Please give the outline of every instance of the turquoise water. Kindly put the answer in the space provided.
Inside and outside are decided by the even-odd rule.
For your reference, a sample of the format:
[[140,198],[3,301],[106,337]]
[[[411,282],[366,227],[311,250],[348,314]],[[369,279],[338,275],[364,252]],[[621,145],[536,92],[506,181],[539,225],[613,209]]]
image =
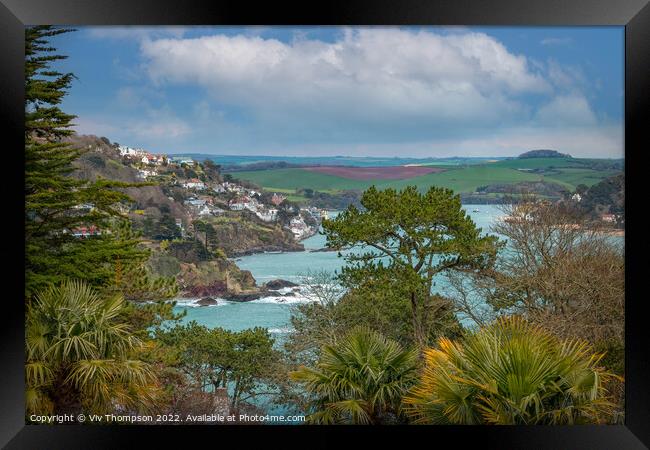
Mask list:
[[[220,327],[236,331],[257,326],[267,328],[272,335],[281,341],[283,336],[291,332],[290,319],[292,310],[297,302],[309,301],[303,297],[271,297],[244,303],[227,302],[219,299],[219,305],[203,307],[192,306],[192,302],[196,299],[180,300],[175,311],[187,310],[187,314],[183,321],[194,320],[200,324],[210,327]],[[251,255],[234,260],[240,268],[250,271],[259,285],[273,279],[283,279],[299,283],[309,271],[321,271],[336,272],[345,264],[344,259],[337,257],[337,252],[309,252],[309,250],[318,249],[325,246],[326,241],[323,235],[318,234],[303,241],[307,251],[303,252],[271,253]],[[494,219],[504,214],[496,206],[488,205],[463,205],[478,227],[487,233]]]
[[[187,314],[183,320],[187,322],[192,320],[209,327],[220,327],[235,331],[253,327],[267,327],[279,347],[291,331],[290,317],[296,304],[310,300],[299,295],[295,297],[270,297],[244,303],[227,302],[219,299],[219,304],[214,306],[198,307],[191,305],[197,299],[181,299],[175,308],[176,312],[186,310]],[[308,252],[325,246],[325,236],[315,235],[303,241],[307,252],[274,253],[260,254],[243,257],[235,260],[239,267],[250,271],[259,285],[274,279],[283,279],[300,283],[307,271],[322,271],[334,272],[341,269],[345,262],[343,258],[337,257],[337,252]],[[488,232],[495,219],[505,214],[497,206],[487,205],[464,205],[465,210],[483,232]],[[292,413],[289,405],[275,405],[270,402],[271,398],[266,395],[259,395],[254,398],[254,403],[270,414],[281,414],[286,415]],[[444,284],[438,281],[437,290],[444,290]],[[624,242],[624,238],[613,238],[614,241]]]
[[[183,322],[195,321],[208,327],[220,327],[235,331],[256,327],[267,328],[276,341],[276,346],[280,346],[291,331],[290,318],[295,305],[309,300],[299,295],[295,297],[270,297],[244,303],[229,302],[218,299],[219,304],[214,306],[198,307],[191,304],[197,299],[177,299],[179,303],[175,308],[176,312],[187,311]],[[325,247],[326,240],[323,235],[318,234],[303,241],[306,252],[271,253],[251,255],[234,260],[240,268],[250,271],[259,285],[274,279],[282,279],[300,283],[308,271],[323,271],[334,272],[340,270],[345,261],[337,256],[337,252],[308,252]],[[484,205],[464,205],[465,209],[477,225],[486,233],[496,217],[504,214],[494,206]],[[291,405],[276,405],[271,402],[272,398],[266,395],[257,395],[254,400],[255,404],[270,414],[287,415],[292,414]]]

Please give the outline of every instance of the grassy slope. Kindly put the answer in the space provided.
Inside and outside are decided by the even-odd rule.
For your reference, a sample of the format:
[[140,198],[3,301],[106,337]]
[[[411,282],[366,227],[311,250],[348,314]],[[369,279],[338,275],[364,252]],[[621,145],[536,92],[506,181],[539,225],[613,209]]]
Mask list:
[[[433,185],[450,188],[457,192],[473,192],[477,187],[490,184],[515,183],[525,181],[538,181],[543,180],[560,184],[573,191],[578,184],[592,185],[603,179],[616,173],[615,171],[598,171],[582,168],[580,161],[564,158],[532,158],[507,160],[480,165],[458,168],[451,168],[445,172],[425,175],[403,180],[353,180],[296,168],[259,171],[238,172],[234,175],[238,178],[251,181],[265,188],[289,193],[298,188],[310,188],[321,191],[333,192],[337,190],[354,189],[362,190],[374,184],[379,188],[402,188],[408,185],[416,185],[424,190]],[[549,173],[544,175],[526,172],[519,169],[551,168],[557,168],[559,173]]]
[[561,169],[561,174],[545,175],[544,179],[547,181],[554,181],[566,185],[574,187],[580,184],[584,184],[588,186],[591,186],[597,183],[603,179],[621,173],[618,171],[597,171],[589,169],[565,168],[567,169]]
[[238,178],[249,180],[266,188],[282,191],[300,188],[309,188],[320,190],[367,189],[371,184],[383,188],[393,187],[398,188],[414,184],[424,189],[434,185],[447,187],[459,192],[472,192],[479,186],[495,183],[507,183],[523,181],[534,181],[539,180],[540,176],[510,169],[485,166],[473,166],[468,168],[447,170],[446,172],[424,175],[404,180],[352,180],[334,176],[312,172],[301,169],[280,169],[264,171],[240,172],[236,174]]
[[490,165],[494,167],[518,169],[530,169],[556,167],[556,168],[565,167],[584,167],[578,160],[570,158],[525,158],[523,159],[516,159],[506,160],[490,163]]
[[239,172],[231,174],[236,178],[251,181],[263,187],[287,189],[309,188],[323,190],[363,189],[372,184],[367,181],[361,180],[351,180],[339,177],[306,170],[298,168],[290,168],[288,169],[277,169],[257,171]]

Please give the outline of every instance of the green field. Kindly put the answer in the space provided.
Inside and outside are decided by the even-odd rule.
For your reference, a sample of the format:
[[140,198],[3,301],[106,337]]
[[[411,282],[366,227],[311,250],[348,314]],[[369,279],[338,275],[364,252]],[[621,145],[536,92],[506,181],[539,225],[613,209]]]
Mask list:
[[529,169],[552,168],[560,168],[575,167],[579,168],[583,167],[579,159],[569,158],[524,158],[520,159],[514,159],[504,160],[492,163],[490,163],[490,166],[495,167],[518,169]]
[[[250,181],[266,189],[291,194],[297,189],[308,188],[324,192],[334,193],[341,190],[364,190],[373,185],[381,189],[390,187],[400,189],[409,185],[416,185],[422,190],[426,190],[432,185],[449,188],[459,193],[470,193],[475,191],[477,187],[493,184],[506,184],[530,181],[545,181],[557,183],[572,191],[580,184],[590,186],[619,172],[612,170],[593,170],[585,167],[585,163],[581,160],[566,158],[532,158],[528,159],[515,159],[448,169],[444,172],[428,174],[403,180],[354,180],[297,168],[236,172],[236,178]],[[543,174],[528,172],[520,169],[549,169],[550,171]]]
[[562,173],[555,175],[545,175],[545,180],[557,182],[565,185],[569,188],[573,188],[580,184],[584,184],[588,186],[591,186],[597,183],[603,179],[621,173],[618,171],[609,170],[603,171],[595,171],[590,169],[568,168],[560,171]]

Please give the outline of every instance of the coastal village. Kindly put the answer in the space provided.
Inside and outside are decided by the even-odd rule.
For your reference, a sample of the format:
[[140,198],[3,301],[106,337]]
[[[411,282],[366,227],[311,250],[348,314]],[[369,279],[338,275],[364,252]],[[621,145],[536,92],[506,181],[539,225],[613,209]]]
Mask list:
[[[169,157],[163,154],[155,154],[143,149],[119,145],[117,148],[122,159],[138,171],[139,178],[144,181],[156,181],[183,188],[187,195],[183,202],[193,219],[197,219],[222,215],[227,211],[250,212],[265,223],[277,223],[283,218],[289,219],[281,225],[293,234],[297,242],[317,233],[321,219],[327,217],[327,211],[312,207],[298,207],[285,203],[286,196],[281,193],[274,192],[267,195],[260,190],[247,187],[237,182],[221,180],[217,181],[209,180],[204,176],[185,178],[177,176],[173,169],[187,168],[195,172],[201,165],[188,157]],[[181,221],[177,218],[177,226],[186,231]],[[285,214],[280,214],[283,209]]]

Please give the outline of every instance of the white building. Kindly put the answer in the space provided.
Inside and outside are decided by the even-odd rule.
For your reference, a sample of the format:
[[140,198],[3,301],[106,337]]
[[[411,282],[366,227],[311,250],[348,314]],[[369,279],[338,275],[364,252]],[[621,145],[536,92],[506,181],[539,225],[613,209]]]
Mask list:
[[138,176],[141,178],[145,179],[150,176],[155,176],[157,175],[156,171],[152,170],[148,170],[144,169],[146,170],[139,170],[138,172]]
[[197,207],[201,207],[206,205],[206,201],[202,199],[198,199],[192,198],[193,199],[189,199],[184,202],[187,205],[189,205]]
[[123,156],[135,157],[140,156],[146,153],[145,149],[139,148],[133,148],[126,146],[122,146],[121,144],[118,148],[120,155]]
[[573,201],[580,202],[582,200],[582,196],[578,193],[576,193],[571,197]]
[[303,217],[296,217],[291,219],[289,226],[290,231],[292,232],[297,239],[299,239],[309,231],[309,228],[302,218]]
[[278,210],[273,208],[269,209],[263,209],[256,212],[256,215],[262,220],[266,222],[272,222],[277,220],[277,216]]
[[197,179],[190,179],[182,184],[183,187],[190,189],[197,189],[202,190],[206,188],[205,184],[201,181]]
[[203,216],[210,215],[213,213],[208,205],[204,205],[199,209],[198,214],[198,215]]

